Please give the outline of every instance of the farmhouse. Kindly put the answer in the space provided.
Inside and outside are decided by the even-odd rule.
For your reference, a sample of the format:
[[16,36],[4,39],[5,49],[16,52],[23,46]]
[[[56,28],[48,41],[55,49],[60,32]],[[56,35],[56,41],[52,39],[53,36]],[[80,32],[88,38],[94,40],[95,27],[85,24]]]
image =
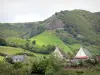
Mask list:
[[20,62],[25,61],[26,58],[25,55],[15,55],[17,56],[12,56],[12,58],[11,56],[12,62]]
[[[26,55],[8,55],[4,58],[10,63],[14,63],[19,62],[24,62],[26,59]],[[6,59],[8,59],[12,60],[10,61]]]
[[92,57],[91,53],[86,49],[82,47],[81,47],[75,56],[73,60],[70,61],[73,63],[80,64],[80,60],[82,62],[84,62],[84,60],[91,59]]

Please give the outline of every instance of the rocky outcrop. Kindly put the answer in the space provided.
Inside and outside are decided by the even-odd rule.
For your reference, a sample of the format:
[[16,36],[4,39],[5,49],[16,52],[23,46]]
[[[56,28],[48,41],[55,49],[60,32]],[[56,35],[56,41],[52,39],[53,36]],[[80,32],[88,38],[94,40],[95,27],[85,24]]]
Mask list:
[[51,17],[47,19],[45,23],[45,27],[48,29],[52,29],[63,28],[64,26],[64,24],[60,19],[56,18],[55,14],[54,16]]

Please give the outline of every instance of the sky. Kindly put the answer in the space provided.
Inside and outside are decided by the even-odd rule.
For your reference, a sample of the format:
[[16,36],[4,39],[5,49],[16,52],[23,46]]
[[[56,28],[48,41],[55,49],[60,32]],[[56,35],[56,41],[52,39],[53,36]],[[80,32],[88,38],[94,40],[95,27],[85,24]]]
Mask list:
[[38,21],[42,21],[53,15],[56,12],[58,12],[62,10],[71,10],[78,9],[87,10],[93,12],[100,12],[100,0],[0,0],[0,22],[31,22]]

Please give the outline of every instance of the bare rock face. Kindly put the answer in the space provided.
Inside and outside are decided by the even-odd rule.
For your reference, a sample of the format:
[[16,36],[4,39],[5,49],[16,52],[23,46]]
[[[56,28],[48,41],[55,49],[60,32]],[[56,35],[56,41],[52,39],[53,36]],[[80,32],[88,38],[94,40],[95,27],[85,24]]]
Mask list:
[[45,23],[46,23],[45,26],[47,29],[52,29],[63,28],[64,27],[64,23],[59,19],[55,17],[57,16],[53,16],[51,17],[48,19],[47,19]]

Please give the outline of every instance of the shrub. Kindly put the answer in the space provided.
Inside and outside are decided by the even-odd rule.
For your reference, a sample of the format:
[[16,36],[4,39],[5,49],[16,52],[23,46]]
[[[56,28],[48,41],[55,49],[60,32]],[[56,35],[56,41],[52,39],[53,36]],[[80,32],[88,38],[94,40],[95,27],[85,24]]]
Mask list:
[[49,65],[46,67],[45,74],[46,75],[54,75],[55,74],[55,70],[54,70],[53,66]]
[[19,52],[21,53],[16,53],[16,55],[24,55],[31,56],[35,56],[35,55],[31,53],[27,53]]
[[78,70],[76,71],[77,75],[80,75],[84,73],[84,71],[80,70]]
[[12,59],[9,57],[8,56],[5,60],[9,63],[13,63]]
[[16,69],[24,67],[22,66],[24,65],[20,62],[15,62],[17,63],[14,63],[13,67]]
[[0,51],[0,56],[6,56],[8,54],[1,53]]
[[57,58],[56,58],[52,55],[51,54],[49,58],[41,59],[39,62],[38,60],[33,63],[32,70],[32,74],[41,74],[50,75],[54,75],[56,71],[57,73],[63,66],[62,61]]

